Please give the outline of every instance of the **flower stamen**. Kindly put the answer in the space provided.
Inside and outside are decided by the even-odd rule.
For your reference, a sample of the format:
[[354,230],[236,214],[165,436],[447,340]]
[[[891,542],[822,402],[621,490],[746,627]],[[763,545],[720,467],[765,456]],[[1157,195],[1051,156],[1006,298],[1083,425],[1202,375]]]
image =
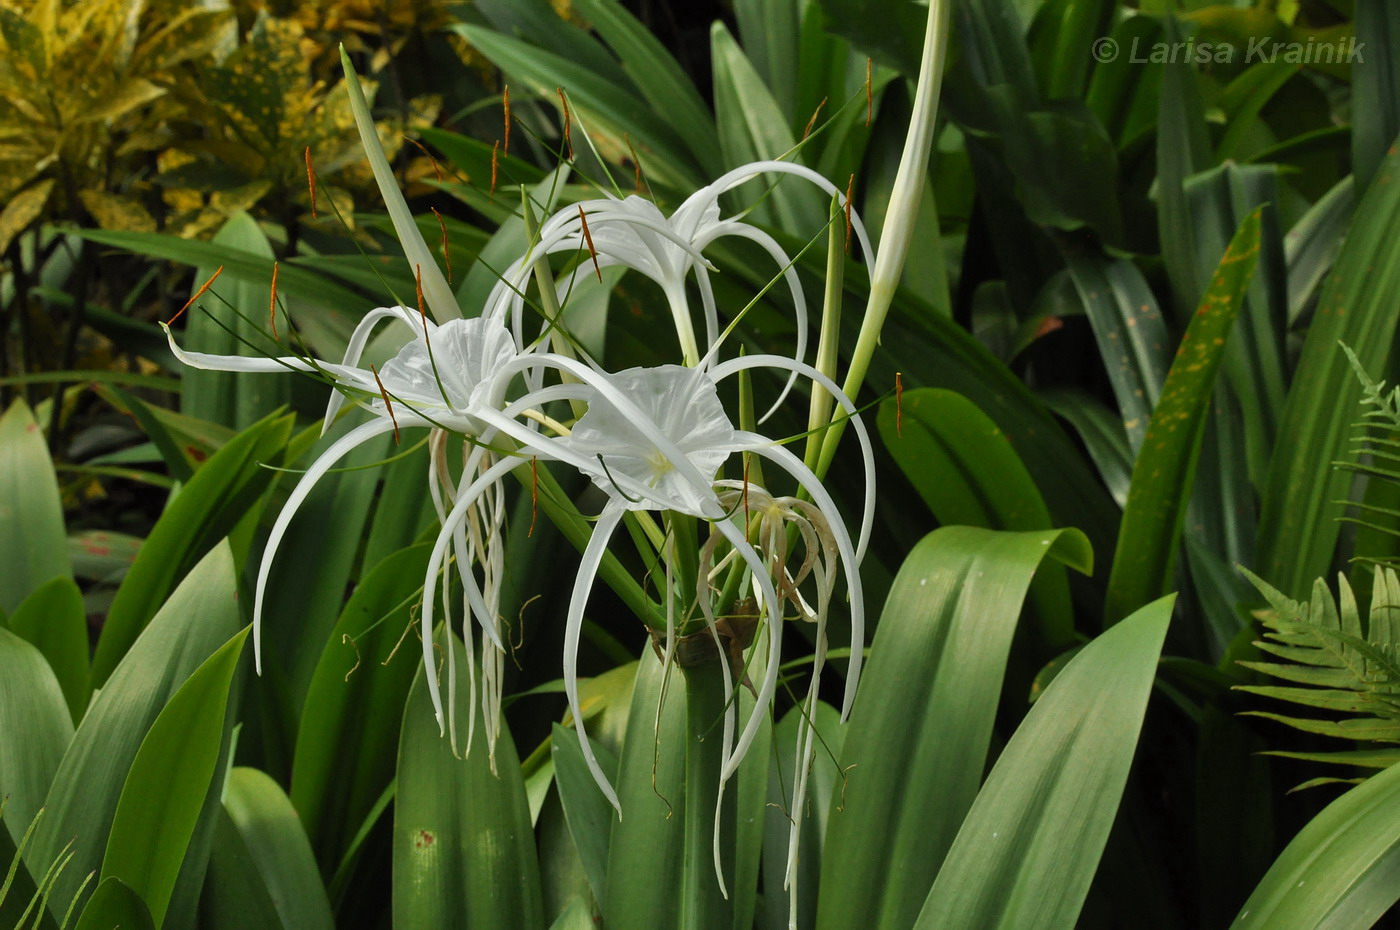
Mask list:
[[498,174],[498,158],[500,146],[500,140],[496,140],[493,146],[491,158],[491,179],[490,183],[489,194],[493,196],[497,186]]
[[826,104],[829,98],[824,96],[822,100],[809,119],[805,126],[801,137],[801,141],[805,141],[808,137],[819,115]]
[[508,156],[511,127],[511,113],[509,87],[507,83],[503,90],[503,109],[504,131],[504,153]]
[[304,156],[311,204],[312,220],[317,219],[317,211],[316,207],[317,201],[317,180],[312,161],[310,146],[306,146]]
[[600,265],[598,261],[597,254],[583,207],[580,205],[578,209],[583,236],[589,251],[599,283],[603,282]]
[[375,381],[379,388],[381,396],[385,402],[387,411],[394,428],[394,436],[395,444],[398,445],[400,441],[399,429],[390,398],[388,393],[384,386],[374,365],[372,363],[370,367]]
[[448,233],[444,219],[437,209],[430,207],[431,211],[437,219],[440,227],[441,235],[441,246],[446,268],[447,281],[450,285],[452,282],[452,268],[450,259],[449,242]]
[[556,91],[562,105],[563,121],[563,136],[568,152],[569,161],[574,161],[575,156],[571,138],[571,117],[570,110],[565,93],[561,87],[557,87]]
[[902,438],[902,395],[903,391],[902,376],[902,372],[895,372],[896,421],[896,426],[897,436]]
[[221,264],[210,278],[202,284],[195,293],[177,313],[166,322],[167,326],[174,323],[186,310],[202,296],[206,293],[214,281],[223,272],[223,267]]

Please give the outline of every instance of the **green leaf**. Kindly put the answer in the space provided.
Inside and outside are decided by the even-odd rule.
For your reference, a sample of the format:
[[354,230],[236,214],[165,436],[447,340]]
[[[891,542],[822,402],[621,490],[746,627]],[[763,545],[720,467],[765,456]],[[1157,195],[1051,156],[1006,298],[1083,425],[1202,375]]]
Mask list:
[[415,223],[380,143],[379,136],[357,75],[342,44],[340,58],[351,107],[366,155],[405,254],[415,273],[421,276],[421,285],[427,308],[439,324],[462,316],[453,293]]
[[53,779],[45,803],[49,813],[36,833],[29,862],[51,861],[71,838],[74,843],[74,860],[56,882],[53,900],[67,902],[76,892],[82,876],[99,868],[126,776],[149,729],[168,700],[200,665],[242,627],[233,559],[228,544],[217,546],[193,569],[142,632],[88,709]]
[[[572,839],[595,900],[603,900],[605,896],[608,858],[608,840],[613,814],[611,804],[599,788],[587,766],[576,731],[556,723],[553,727],[550,743],[559,795]],[[615,783],[618,761],[604,745],[597,745],[594,751],[605,775]]]
[[[844,783],[839,761],[848,729],[840,720],[839,710],[824,702],[818,702],[812,717],[818,735],[817,750],[809,778],[807,806],[804,812],[795,888],[798,926],[809,927],[815,924],[823,850]],[[794,707],[774,727],[763,841],[763,927],[773,930],[785,930],[789,926],[790,892],[782,887],[787,867],[795,760],[799,730],[803,717],[802,709]]]
[[263,462],[274,461],[287,442],[292,417],[270,417],[242,432],[201,466],[189,483],[171,501],[151,532],[112,603],[94,654],[92,670],[93,685],[100,688],[157,609],[187,570],[250,513],[277,473],[261,467]]
[[144,902],[134,890],[117,878],[111,877],[102,881],[90,898],[76,925],[75,930],[153,930],[157,926]]
[[0,562],[5,568],[0,574],[0,610],[11,612],[31,593],[55,577],[73,577],[65,539],[63,508],[44,436],[24,400],[16,400],[0,419],[0,520],[8,530],[0,536]]
[[61,687],[74,724],[80,720],[87,707],[91,692],[88,660],[89,644],[86,612],[81,591],[71,578],[59,577],[42,586],[27,598],[8,620],[10,630],[36,646],[45,657]]
[[1232,930],[1256,927],[1371,927],[1400,897],[1400,780],[1400,766],[1392,766],[1340,796],[1315,817],[1293,838],[1255,889],[1232,924]]
[[1305,341],[1279,427],[1279,436],[1288,438],[1277,444],[1261,494],[1259,541],[1260,572],[1293,597],[1306,594],[1314,579],[1328,572],[1337,544],[1344,499],[1354,477],[1332,465],[1335,460],[1356,461],[1347,450],[1349,426],[1363,392],[1337,342],[1353,347],[1363,369],[1373,373],[1385,370],[1397,322],[1393,297],[1400,288],[1400,239],[1393,234],[1400,212],[1400,184],[1396,183],[1400,152],[1387,157],[1374,181],[1357,202],[1357,212],[1331,276],[1325,285]]
[[1397,43],[1400,39],[1400,13],[1382,0],[1361,0],[1356,4],[1355,29],[1359,49],[1364,45],[1364,53],[1353,66],[1353,97],[1352,160],[1358,187],[1368,186],[1388,154],[1394,155],[1393,143],[1400,130],[1400,61],[1397,57]]
[[[1184,188],[1187,178],[1211,165],[1208,130],[1197,73],[1185,57],[1168,63],[1163,69],[1156,147],[1158,170],[1158,228],[1163,261],[1170,279],[1177,309],[1183,314],[1199,302],[1200,288],[1195,270],[1197,251],[1193,221],[1188,208]],[[1183,41],[1181,25],[1173,16],[1166,16],[1164,41],[1173,44]]]
[[[973,403],[953,391],[920,388],[904,392],[901,399],[889,398],[881,404],[877,427],[886,446],[941,525],[974,526],[997,530],[1050,530],[1053,525],[1048,509],[1026,468],[999,428]],[[1067,581],[1062,568],[1048,566],[1036,577],[1031,596],[1042,622],[1042,634],[1051,649],[1064,649],[1074,641],[1073,614]]]
[[1112,826],[1131,765],[1174,601],[1170,596],[1146,606],[1087,645],[1055,679],[1009,740],[961,827],[915,924],[916,928],[975,927],[984,930],[1030,926],[1050,930],[1075,926]]
[[114,814],[100,878],[118,877],[145,901],[157,926],[163,923],[206,797],[216,776],[233,680],[250,627],[237,634],[210,657],[173,694],[151,726],[131,764]]
[[613,821],[609,841],[607,896],[602,903],[605,925],[612,930],[643,930],[675,924],[679,908],[677,896],[682,882],[685,833],[681,815],[684,808],[685,751],[681,741],[686,730],[686,693],[681,672],[673,667],[668,674],[650,648],[645,649],[638,668],[619,763],[618,776],[614,783],[625,816]]
[[[711,51],[714,67],[716,122],[719,145],[727,167],[734,167],[754,161],[777,159],[795,147],[796,140],[786,118],[750,62],[722,22],[717,21],[711,27]],[[754,215],[756,220],[779,226],[794,234],[810,236],[822,228],[824,198],[807,187],[780,184],[772,189],[771,204],[758,205]]]
[[708,107],[685,72],[657,38],[617,0],[577,0],[576,9],[617,56],[623,68],[649,105],[650,112],[659,114],[685,142],[691,152],[703,160],[707,171],[717,175],[722,167],[712,156],[716,127]]
[[[449,928],[539,927],[543,922],[539,869],[520,766],[509,730],[503,724],[496,745],[493,773],[479,708],[468,707],[465,687],[457,690],[459,727],[476,715],[475,735],[463,758],[456,758],[434,719],[424,676],[420,669],[405,708],[399,749],[393,849],[393,913],[395,926]],[[463,669],[467,660],[459,640],[449,636],[450,648],[459,650],[456,662]]]
[[1243,222],[1222,259],[1216,274],[1182,340],[1135,464],[1129,498],[1125,509],[1105,603],[1106,622],[1111,624],[1168,590],[1200,447],[1201,434],[1226,343],[1242,303],[1259,251],[1260,211],[1256,210]]
[[556,90],[562,87],[586,121],[588,131],[607,143],[610,150],[627,151],[624,135],[629,135],[641,158],[643,171],[653,183],[688,192],[703,186],[709,173],[698,161],[701,156],[690,151],[682,139],[633,92],[563,56],[483,27],[461,25],[453,26],[514,82],[528,87],[543,99],[557,100]]
[[21,638],[0,626],[0,795],[4,796],[3,819],[15,844],[20,842],[30,823],[42,806],[50,784],[73,735],[73,724],[57,680],[41,653]]
[[322,651],[302,709],[292,767],[291,798],[324,872],[328,876],[345,854],[353,834],[393,778],[404,705],[422,656],[415,629],[405,629],[412,621],[412,607],[421,594],[430,545],[422,545],[396,552],[371,570],[358,584]]
[[1004,671],[1022,603],[1037,567],[1051,557],[1087,572],[1092,560],[1085,538],[1074,530],[1011,533],[964,527],[944,527],[925,537],[904,562],[886,600],[840,758],[849,780],[831,818],[823,858],[817,927],[905,928],[914,919],[968,809],[973,804],[985,767]]
[[[274,350],[266,308],[271,294],[271,273],[263,280],[237,276],[226,282],[221,278],[214,286],[222,300],[208,302],[211,312],[191,312],[188,317],[184,342],[186,350],[221,355],[250,355],[261,349]],[[181,412],[238,430],[245,428],[290,401],[292,383],[284,373],[242,373],[209,371],[191,368],[184,371],[185,389],[181,396]],[[216,246],[272,261],[274,250],[255,219],[245,212],[239,212],[228,220],[210,242]],[[206,263],[196,269],[194,281],[207,281],[217,268]],[[280,332],[285,332],[287,324],[278,310]],[[238,316],[224,304],[224,300],[242,315]]]
[[297,811],[277,783],[268,775],[253,768],[237,767],[230,771],[209,868],[206,890],[209,926],[236,930],[330,930],[335,925],[320,875]]
[[1169,337],[1155,297],[1136,265],[1124,259],[1114,260],[1067,246],[1066,257],[1069,272],[1082,301],[1112,387],[1133,454],[1140,449],[1170,365]]

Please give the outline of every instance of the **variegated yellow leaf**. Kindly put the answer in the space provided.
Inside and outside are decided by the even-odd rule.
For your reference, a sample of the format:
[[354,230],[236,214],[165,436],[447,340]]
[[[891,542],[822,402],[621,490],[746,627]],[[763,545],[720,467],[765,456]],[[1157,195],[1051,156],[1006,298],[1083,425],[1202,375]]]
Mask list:
[[79,198],[101,228],[110,230],[142,232],[155,232],[156,223],[147,210],[138,202],[132,198],[94,189],[79,191]]
[[10,198],[0,215],[0,255],[5,252],[14,238],[40,216],[52,190],[54,183],[53,179],[45,179]]

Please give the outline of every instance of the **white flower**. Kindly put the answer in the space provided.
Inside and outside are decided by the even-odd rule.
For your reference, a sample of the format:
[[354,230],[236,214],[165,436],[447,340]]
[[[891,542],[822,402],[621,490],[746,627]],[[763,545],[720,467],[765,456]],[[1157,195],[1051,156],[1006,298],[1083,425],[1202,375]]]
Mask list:
[[[794,357],[800,360],[805,356],[808,330],[806,297],[789,255],[769,233],[736,217],[722,217],[718,199],[730,190],[766,174],[790,174],[806,180],[845,205],[845,196],[828,180],[807,167],[784,161],[759,161],[734,169],[690,196],[667,218],[653,202],[635,195],[622,198],[607,197],[582,202],[559,211],[541,225],[540,240],[529,255],[508,268],[487,302],[487,314],[511,315],[519,339],[525,284],[534,261],[542,255],[564,252],[588,253],[590,243],[600,266],[621,265],[643,274],[656,282],[666,296],[686,365],[698,366],[719,337],[718,314],[708,272],[714,269],[701,253],[719,238],[735,236],[754,241],[772,257],[789,290],[797,312]],[[701,297],[706,337],[705,351],[697,341],[685,283],[693,271]],[[585,259],[558,285],[565,294],[579,275],[593,274],[592,262]],[[874,255],[859,216],[852,214],[852,225],[866,256]]]
[[[240,372],[301,371],[327,378],[337,390],[329,402],[324,425],[328,428],[347,397],[374,414],[373,419],[347,432],[312,463],[290,494],[270,532],[256,581],[253,626],[256,666],[261,674],[261,631],[266,585],[278,548],[294,516],[319,481],[340,459],[364,442],[388,432],[417,427],[431,428],[429,487],[443,523],[438,542],[441,547],[453,546],[471,609],[492,648],[483,649],[483,703],[493,751],[499,713],[503,644],[496,617],[502,562],[500,538],[504,517],[504,495],[497,481],[515,462],[508,457],[494,460],[480,444],[471,448],[459,486],[452,483],[445,458],[448,433],[491,440],[498,432],[481,421],[482,412],[495,413],[503,404],[512,362],[519,354],[513,337],[497,319],[454,319],[438,326],[406,307],[373,309],[357,324],[340,365],[305,357],[253,358],[185,352],[166,327],[171,349],[182,362],[196,368]],[[361,354],[375,326],[396,319],[415,329],[418,334],[378,371],[359,367]],[[429,688],[440,725],[450,729],[456,747],[455,700],[445,720],[431,651],[431,601],[424,607],[424,636]],[[448,662],[449,695],[456,693],[455,663]],[[434,591],[438,567],[434,565],[425,581],[425,591]],[[456,507],[468,488],[474,489],[469,500]],[[469,668],[473,693],[476,685],[474,666]],[[464,639],[471,650],[473,637],[464,630]],[[458,518],[448,522],[448,506]]]

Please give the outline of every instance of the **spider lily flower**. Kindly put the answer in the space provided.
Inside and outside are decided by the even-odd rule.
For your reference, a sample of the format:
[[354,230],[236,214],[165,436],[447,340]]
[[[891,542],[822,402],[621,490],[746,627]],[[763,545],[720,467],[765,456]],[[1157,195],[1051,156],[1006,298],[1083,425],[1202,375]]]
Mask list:
[[[293,517],[322,477],[351,450],[380,435],[409,427],[430,427],[430,488],[444,523],[438,541],[454,547],[465,588],[477,593],[474,570],[482,570],[484,595],[477,596],[473,611],[491,645],[483,656],[484,697],[490,722],[499,710],[500,658],[505,648],[491,605],[497,603],[502,566],[499,538],[504,518],[504,494],[497,486],[482,505],[470,510],[468,527],[446,523],[446,509],[461,495],[450,479],[444,454],[448,432],[471,437],[496,434],[479,416],[503,405],[510,374],[501,375],[520,353],[512,336],[499,321],[479,318],[450,320],[438,326],[404,307],[374,309],[358,324],[341,365],[304,357],[250,358],[183,351],[166,326],[170,347],[183,364],[202,369],[242,372],[302,371],[329,379],[338,390],[327,411],[327,424],[348,396],[375,415],[370,421],[352,429],[314,461],[292,491],[271,529],[256,581],[253,628],[256,667],[261,674],[261,631],[266,585],[276,553]],[[359,368],[359,357],[373,327],[393,318],[416,328],[418,334],[379,370]],[[504,472],[479,445],[468,455],[461,484],[468,486],[485,474],[497,480]],[[455,744],[455,719],[444,720],[435,675],[428,676],[440,725],[451,724]],[[448,664],[449,693],[455,693],[456,671]],[[425,650],[430,672],[433,668],[430,643]],[[432,614],[425,604],[425,621]],[[470,647],[473,637],[463,636]]]
[[[619,265],[640,272],[655,282],[665,294],[681,346],[684,364],[704,365],[685,286],[693,271],[702,302],[707,349],[719,339],[718,312],[708,272],[715,270],[702,253],[719,238],[734,236],[751,240],[771,255],[788,288],[796,309],[796,337],[793,357],[804,358],[808,339],[807,299],[790,257],[770,234],[736,216],[722,217],[719,197],[749,181],[771,174],[792,175],[811,183],[846,207],[845,194],[819,173],[791,162],[759,161],[734,169],[690,196],[668,217],[653,203],[637,195],[587,200],[557,212],[543,224],[532,257],[520,260],[505,273],[488,302],[488,313],[509,314],[518,321],[523,310],[523,290],[530,266],[539,256],[561,252],[590,251],[600,267]],[[867,258],[875,255],[859,217],[851,213],[852,225]],[[578,276],[592,273],[591,262],[582,262],[559,284],[565,293]]]
[[[606,374],[567,357],[533,354],[516,358],[506,369],[548,365],[578,381],[544,389],[552,400],[574,395],[587,401],[588,409],[565,437],[550,440],[531,433],[500,411],[484,415],[490,425],[589,476],[609,496],[581,560],[566,619],[564,651],[565,691],[579,729],[580,743],[594,778],[611,803],[621,809],[615,792],[595,760],[580,713],[576,666],[584,608],[607,544],[627,511],[669,511],[706,520],[745,565],[757,599],[771,620],[778,620],[798,581],[772,569],[759,550],[747,537],[747,527],[736,526],[733,493],[717,477],[722,464],[738,452],[751,452],[765,457],[807,491],[822,519],[808,522],[823,527],[846,575],[851,598],[853,647],[844,708],[848,713],[858,681],[864,623],[858,563],[865,546],[873,515],[873,461],[869,438],[850,401],[831,380],[804,363],[778,357],[757,356],[721,363],[710,371],[671,365]],[[716,384],[721,379],[755,367],[773,367],[811,379],[832,393],[855,423],[867,472],[867,492],[859,542],[852,541],[830,496],[798,458],[771,439],[734,428],[719,399]],[[782,624],[770,621],[768,658],[753,712],[736,738],[737,714],[732,704],[726,711],[721,783],[731,778],[754,739],[775,694],[780,661]],[[712,634],[715,622],[706,590],[701,599]],[[732,687],[728,667],[721,663],[727,687]],[[675,630],[668,629],[668,658]],[[823,612],[828,599],[818,597]]]

